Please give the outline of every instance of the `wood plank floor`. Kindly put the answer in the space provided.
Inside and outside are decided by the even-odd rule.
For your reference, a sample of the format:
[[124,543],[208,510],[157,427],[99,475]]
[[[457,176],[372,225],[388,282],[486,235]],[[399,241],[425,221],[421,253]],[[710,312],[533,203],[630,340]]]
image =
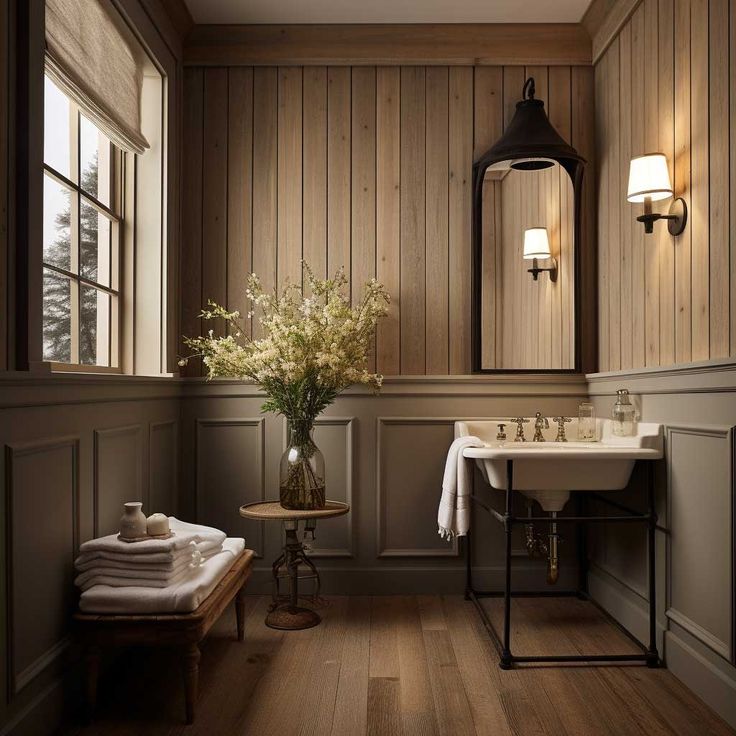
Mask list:
[[[458,596],[393,596],[385,597],[333,597],[325,600],[322,625],[308,631],[283,633],[269,629],[263,624],[268,598],[248,597],[245,644],[234,641],[234,614],[229,610],[203,645],[197,720],[193,726],[183,726],[183,693],[177,659],[172,654],[130,650],[101,681],[98,714],[93,725],[69,731],[80,736],[170,735],[287,736],[353,736],[497,734],[615,736],[731,734],[735,733],[666,670],[649,670],[637,665],[611,667],[541,666],[505,672],[497,667],[497,657],[472,605]],[[518,653],[632,652],[632,643],[590,604],[570,599],[519,599],[514,602],[513,650]],[[492,618],[500,624],[499,601],[487,601]]]

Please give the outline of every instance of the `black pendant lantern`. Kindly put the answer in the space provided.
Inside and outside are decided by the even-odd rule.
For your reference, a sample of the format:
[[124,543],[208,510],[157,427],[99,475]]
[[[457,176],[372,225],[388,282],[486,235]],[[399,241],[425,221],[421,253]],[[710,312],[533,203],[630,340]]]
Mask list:
[[551,124],[544,110],[544,101],[535,98],[535,80],[531,77],[526,80],[522,90],[522,98],[516,105],[516,110],[513,118],[502,135],[480,160],[490,164],[502,161],[510,161],[511,168],[522,170],[536,170],[548,168],[558,162],[572,174],[578,162],[584,162],[577,152],[558,133]]

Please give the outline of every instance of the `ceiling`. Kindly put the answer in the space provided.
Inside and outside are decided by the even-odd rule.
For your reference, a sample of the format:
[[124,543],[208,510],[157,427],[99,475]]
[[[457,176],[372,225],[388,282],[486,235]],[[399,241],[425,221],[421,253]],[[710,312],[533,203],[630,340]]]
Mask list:
[[199,24],[271,24],[348,23],[575,23],[580,21],[591,0],[482,0],[207,0],[185,0],[195,22]]

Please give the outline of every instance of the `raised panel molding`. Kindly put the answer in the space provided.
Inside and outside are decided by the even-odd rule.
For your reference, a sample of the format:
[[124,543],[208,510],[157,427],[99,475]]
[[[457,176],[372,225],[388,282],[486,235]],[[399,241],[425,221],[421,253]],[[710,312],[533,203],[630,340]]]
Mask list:
[[[736,484],[734,478],[734,427],[726,426],[677,424],[666,426],[667,502],[667,522],[670,532],[667,541],[667,574],[666,616],[714,652],[733,663],[736,659]],[[689,601],[678,601],[678,590],[674,584],[677,568],[675,544],[686,544],[686,554],[695,554],[702,549],[707,549],[709,559],[700,566],[698,575],[685,575],[691,584],[706,577],[718,563],[712,554],[721,547],[701,543],[715,536],[715,541],[727,548],[727,569],[722,571],[725,580],[715,581],[711,592],[714,603],[703,602],[706,608],[712,611],[717,601],[728,600],[729,610],[726,636],[715,633],[702,623],[697,621],[694,612],[681,610]],[[693,447],[687,455],[674,451],[674,445],[678,439],[703,438],[722,443],[723,458],[707,466],[715,473],[722,473],[723,477],[712,477],[703,472],[699,480],[699,487],[690,488],[696,505],[689,513],[692,519],[699,509],[713,511],[713,498],[704,497],[704,492],[723,492],[726,498],[722,502],[727,508],[720,514],[715,509],[715,515],[725,527],[720,535],[717,529],[697,529],[697,540],[682,539],[678,532],[679,519],[677,509],[681,501],[674,495],[681,491],[676,477],[678,461],[685,463],[679,473],[692,472],[693,465],[702,454],[702,448]]]
[[[315,443],[325,456],[326,478],[326,495],[331,500],[340,501],[350,504],[351,512],[339,518],[325,520],[318,524],[316,536],[318,541],[325,539],[330,540],[339,535],[334,532],[344,530],[343,547],[314,546],[308,556],[318,558],[352,558],[354,554],[354,527],[355,511],[353,501],[354,473],[354,431],[355,417],[342,417],[320,416],[315,421]],[[320,440],[320,431],[330,427],[344,427],[344,436],[336,447]],[[335,467],[344,454],[343,478],[336,483],[333,475]],[[286,449],[288,438],[288,422],[283,419],[283,449]]]
[[[169,515],[177,515],[178,508],[179,447],[178,443],[179,433],[179,420],[167,420],[158,422],[151,422],[149,426],[149,466],[148,470],[149,486],[148,501],[151,513],[160,511]],[[160,488],[166,481],[167,474],[169,479],[170,486],[166,494]],[[168,433],[168,446],[159,447],[159,443],[167,441],[160,438]]]
[[[265,417],[245,417],[220,419],[196,419],[195,482],[195,514],[198,522],[223,529],[230,536],[236,535],[245,537],[247,546],[255,551],[257,558],[263,557],[264,535],[264,522],[245,519],[238,515],[238,508],[245,503],[265,500]],[[253,433],[254,447],[249,449],[244,445],[237,445],[244,439],[237,436],[237,431],[247,428]],[[207,482],[217,485],[217,493],[205,494],[204,487]],[[217,440],[211,440],[213,431],[219,434]]]
[[[435,452],[417,436],[424,427],[448,427],[447,439],[452,442],[456,418],[438,417],[378,417],[376,429],[377,434],[376,451],[377,554],[378,558],[417,557],[456,557],[460,554],[457,537],[449,544],[440,538],[436,530],[436,513],[441,493],[442,471],[449,442],[446,447],[443,439],[438,445],[439,452]],[[392,545],[388,515],[393,513],[388,485],[388,476],[400,479],[392,482],[404,482],[403,487],[397,497],[404,501],[402,531],[402,537],[406,538],[411,518],[424,528],[424,523],[428,524],[425,542],[411,546]],[[407,441],[397,458],[390,457],[390,453],[395,451],[399,444],[386,443],[385,435],[387,428],[406,427]],[[436,460],[438,468],[432,468],[429,463],[432,458]],[[427,472],[438,477],[425,478]]]
[[[73,563],[79,543],[79,436],[71,436],[5,445],[5,482],[7,573],[8,579],[6,609],[8,639],[7,677],[9,701],[60,657],[70,643],[65,627],[73,604]],[[28,618],[27,611],[36,611],[37,615]],[[33,459],[24,468],[26,458]]]
[[143,494],[143,463],[142,424],[124,426],[94,430],[94,537],[112,533],[117,529],[117,521],[121,514],[124,502],[140,500],[147,506],[148,500]]

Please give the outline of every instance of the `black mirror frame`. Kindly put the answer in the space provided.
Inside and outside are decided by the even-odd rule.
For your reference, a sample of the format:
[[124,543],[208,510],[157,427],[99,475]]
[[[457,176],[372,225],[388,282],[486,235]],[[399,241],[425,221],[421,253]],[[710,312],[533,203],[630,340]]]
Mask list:
[[[582,233],[582,188],[585,160],[572,149],[572,155],[561,155],[553,148],[520,146],[517,152],[507,150],[501,155],[497,155],[492,148],[473,164],[472,270],[471,371],[476,374],[531,374],[535,373],[572,374],[581,372],[581,300],[580,296]],[[482,286],[481,281],[482,263],[482,187],[486,170],[494,164],[504,161],[531,157],[542,158],[556,161],[568,173],[573,186],[574,218],[574,316],[574,367],[569,369],[493,369],[481,368],[481,324]]]

